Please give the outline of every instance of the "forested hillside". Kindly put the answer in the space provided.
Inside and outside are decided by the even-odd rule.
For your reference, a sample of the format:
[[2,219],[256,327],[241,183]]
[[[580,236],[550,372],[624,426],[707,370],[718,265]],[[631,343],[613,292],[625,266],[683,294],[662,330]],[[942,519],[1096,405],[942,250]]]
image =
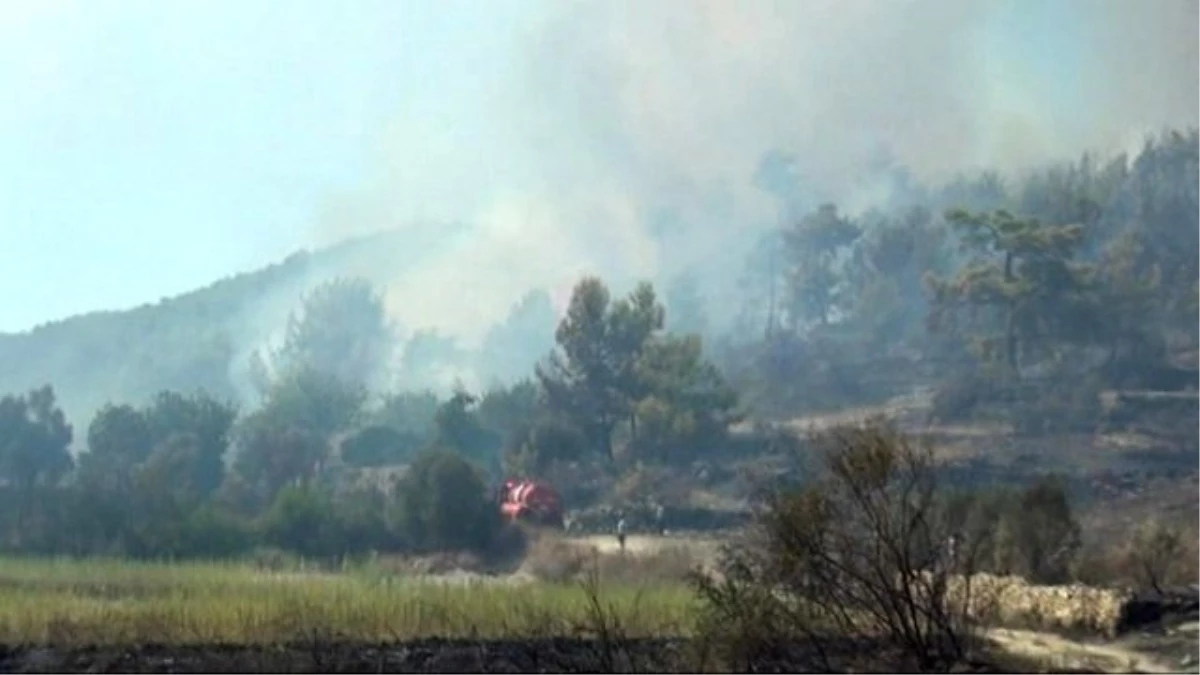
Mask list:
[[[841,405],[936,382],[978,360],[1031,378],[1061,381],[1064,372],[1129,388],[1164,386],[1187,375],[1174,369],[1194,366],[1197,294],[1196,131],[1165,133],[1133,157],[1083,158],[1019,177],[984,172],[936,187],[918,186],[901,167],[890,170],[888,200],[863,214],[848,218],[836,204],[812,203],[797,180],[781,170],[788,158],[769,154],[760,168],[760,183],[777,198],[784,227],[730,247],[751,250],[742,279],[728,280],[718,306],[700,290],[720,285],[699,267],[664,283],[669,330],[702,334],[708,351],[760,412],[776,414]],[[50,382],[73,422],[82,423],[106,401],[143,402],[160,390],[204,390],[220,398],[252,402],[251,352],[279,334],[306,290],[338,276],[360,277],[383,287],[438,245],[438,238],[391,231],[292,257],[271,267],[221,280],[203,289],[126,311],[99,312],[45,324],[27,333],[0,335],[0,391],[24,391]],[[465,352],[454,340],[422,326],[392,325],[401,344],[386,377],[420,388],[452,379],[445,370],[474,371],[479,382],[516,381],[550,347],[555,313],[544,290],[532,288],[476,352]]]
[[9,390],[24,390],[45,382],[55,382],[66,409],[75,417],[93,411],[106,400],[139,400],[160,390],[203,388],[218,396],[231,397],[236,394],[230,378],[230,365],[236,351],[231,329],[260,304],[269,309],[271,304],[264,301],[274,293],[298,297],[300,284],[309,274],[310,257],[301,253],[276,266],[219,281],[206,288],[125,311],[97,312],[45,324],[26,333],[0,335],[0,385]]
[[[765,238],[747,261],[735,331],[716,331],[705,318],[711,308],[686,276],[675,281],[664,300],[649,281],[622,295],[596,276],[581,278],[557,327],[545,293],[527,296],[474,356],[431,333],[401,341],[378,284],[337,265],[356,245],[386,258],[382,240],[364,240],[215,284],[207,289],[132,311],[78,317],[0,341],[0,367],[11,394],[0,400],[0,472],[6,545],[23,550],[210,555],[263,543],[308,553],[490,547],[498,528],[486,489],[505,473],[551,478],[575,508],[603,502],[691,504],[691,479],[754,487],[726,465],[753,458],[755,466],[786,458],[787,441],[769,428],[731,435],[735,423],[865,406],[922,389],[933,393],[926,424],[1000,425],[1000,441],[1045,466],[1074,462],[1061,436],[1137,431],[1151,444],[1139,461],[1195,468],[1199,134],[1194,130],[1154,138],[1136,157],[1079,160],[1016,179],[987,174],[935,190],[910,186],[894,191],[893,205],[850,218],[833,203],[802,210]],[[418,385],[414,374],[455,358],[487,368],[510,383],[438,394]],[[276,346],[236,353],[248,316],[282,337]],[[246,362],[247,403],[237,405],[230,363]],[[520,365],[531,348],[546,358]]]
[[[1136,156],[1102,160],[1092,157],[1035,172],[1019,181],[990,174],[952,184],[936,192],[908,191],[910,203],[848,219],[831,203],[806,214],[781,231],[748,270],[758,296],[748,295],[745,331],[726,338],[727,370],[756,404],[778,411],[842,405],[924,384],[957,380],[942,412],[952,416],[991,399],[1034,396],[1041,403],[1080,393],[1081,388],[1115,386],[1129,389],[1194,387],[1197,319],[1197,135],[1193,132],[1168,134],[1149,144]],[[991,384],[968,383],[986,377]]]
[[[107,401],[145,401],[161,390],[191,391],[202,389],[219,398],[241,401],[253,399],[251,361],[252,351],[283,332],[288,314],[298,307],[305,292],[323,282],[348,274],[383,284],[415,263],[418,255],[435,250],[436,242],[423,231],[385,232],[313,251],[301,251],[272,266],[223,279],[203,288],[132,309],[96,312],[43,324],[27,332],[0,335],[0,391],[22,391],[53,382],[62,405],[74,422],[85,421]],[[444,350],[443,341],[426,333],[422,341]]]

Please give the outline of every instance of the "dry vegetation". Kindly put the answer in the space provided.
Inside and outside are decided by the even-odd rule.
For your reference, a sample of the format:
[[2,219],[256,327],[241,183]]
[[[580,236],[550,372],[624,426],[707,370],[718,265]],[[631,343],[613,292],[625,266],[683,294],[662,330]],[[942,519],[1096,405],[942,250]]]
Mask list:
[[[808,664],[821,670],[857,670],[891,666],[926,671],[957,667],[988,655],[996,626],[1025,627],[1067,634],[1110,637],[1153,614],[1130,588],[1161,590],[1169,581],[1195,583],[1195,535],[1162,525],[1144,528],[1128,545],[1107,556],[1127,574],[1104,576],[1111,588],[1095,588],[1069,582],[1081,566],[1096,565],[1095,559],[1080,555],[1079,530],[1061,482],[1051,479],[1036,482],[1020,492],[964,493],[939,484],[936,457],[931,447],[877,419],[834,427],[814,433],[810,449],[823,458],[823,470],[806,487],[772,493],[747,540],[727,549],[718,574],[697,580],[708,611],[700,629],[710,647],[721,652],[722,661],[750,671],[762,663],[796,662],[795,645],[807,645]],[[1182,602],[1186,612],[1195,613],[1194,600]]]
[[541,580],[554,582],[579,581],[593,575],[601,582],[607,584],[644,584],[667,585],[685,583],[697,569],[707,567],[713,560],[713,547],[705,542],[687,541],[659,541],[652,545],[651,539],[634,537],[627,542],[627,554],[622,555],[611,537],[592,537],[584,539],[568,539],[552,534],[543,534],[531,543],[526,557],[518,573]]
[[[141,564],[118,561],[7,560],[0,563],[0,641],[6,644],[279,643],[306,636],[365,641],[409,640],[429,637],[490,639],[587,633],[594,602],[582,585],[569,583],[501,584],[475,580],[457,584],[410,582],[361,570],[342,574],[263,574],[248,567],[224,564]],[[659,584],[654,586],[606,585],[600,595],[606,611],[632,636],[674,635],[688,630],[694,599],[684,586]]]
[[[1004,649],[1030,656],[1037,650],[996,626],[1111,638],[1127,627],[1136,598],[1129,588],[1163,589],[1195,577],[1195,532],[1148,521],[1126,545],[1098,553],[1080,549],[1068,506],[1054,482],[1038,483],[1015,495],[970,495],[939,484],[935,453],[922,441],[876,419],[816,431],[804,450],[822,459],[822,471],[802,485],[784,485],[766,495],[752,528],[716,551],[712,541],[634,536],[620,552],[611,537],[570,538],[545,532],[532,532],[520,562],[499,573],[476,556],[376,557],[332,571],[310,571],[284,560],[232,563],[138,563],[129,560],[0,559],[0,643],[50,646],[57,650],[112,648],[125,655],[116,670],[153,669],[143,651],[156,644],[196,650],[241,644],[265,664],[230,655],[221,668],[347,671],[368,668],[357,654],[374,654],[371,668],[426,671],[478,670],[500,658],[505,664],[488,670],[643,671],[871,671],[898,668],[924,672],[966,669],[993,672],[1067,667],[997,656]],[[1070,642],[1096,664],[1127,651]],[[1089,574],[1124,587],[1100,588],[1064,582]],[[539,650],[562,656],[554,667],[534,656]],[[467,654],[445,662],[412,654]],[[212,670],[211,660],[192,664],[168,669]],[[265,649],[291,650],[301,656],[261,656]],[[50,661],[39,668],[71,670],[64,661]],[[1145,657],[1139,667],[1162,670],[1162,664]],[[334,653],[347,659],[339,667],[321,655]],[[457,646],[416,640],[466,640]],[[409,656],[389,662],[397,648]]]

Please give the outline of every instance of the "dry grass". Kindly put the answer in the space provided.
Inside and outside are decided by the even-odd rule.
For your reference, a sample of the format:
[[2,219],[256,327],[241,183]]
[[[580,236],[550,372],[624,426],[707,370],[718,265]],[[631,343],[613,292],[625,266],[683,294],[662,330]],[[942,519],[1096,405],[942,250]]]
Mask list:
[[[531,570],[523,583],[504,583],[504,578],[475,578],[456,583],[433,584],[384,572],[381,567],[361,568],[341,573],[264,573],[249,566],[231,563],[163,564],[110,560],[0,559],[0,644],[32,643],[57,645],[234,644],[270,645],[285,642],[319,645],[345,641],[384,642],[425,638],[520,639],[559,636],[594,637],[619,656],[621,646],[639,638],[671,635],[683,637],[697,634],[698,602],[691,588],[673,581],[695,564],[694,552],[684,547],[663,546],[639,555],[598,554],[560,537],[546,537],[535,541],[528,566],[540,566],[539,581]],[[1104,631],[1119,619],[1121,597],[1117,593],[1079,587],[1055,588],[1035,587],[1008,576],[976,580],[973,597],[994,599],[995,620],[1008,624],[1072,630]]]
[[318,574],[261,574],[248,567],[229,564],[142,564],[119,561],[12,560],[0,560],[0,643],[102,644],[211,643],[265,644],[299,640],[349,640],[382,641],[428,637],[503,638],[581,634],[592,622],[597,599],[628,636],[681,635],[690,631],[694,598],[685,586],[661,584],[651,586],[605,584],[593,593],[577,584],[550,583],[510,584],[473,580],[455,584],[424,583],[374,573]]
[[487,570],[488,566],[478,555],[464,552],[413,556],[391,555],[379,555],[371,561],[370,568],[382,574],[402,576],[440,575],[458,572],[481,573]]
[[649,538],[629,538],[627,553],[620,552],[614,540],[611,546],[602,546],[590,540],[573,540],[545,533],[531,542],[520,573],[540,580],[557,582],[581,580],[591,574],[597,574],[602,583],[622,585],[683,583],[688,577],[689,573],[709,562],[713,556],[701,546],[684,542],[674,543],[656,539],[654,545],[646,545]]

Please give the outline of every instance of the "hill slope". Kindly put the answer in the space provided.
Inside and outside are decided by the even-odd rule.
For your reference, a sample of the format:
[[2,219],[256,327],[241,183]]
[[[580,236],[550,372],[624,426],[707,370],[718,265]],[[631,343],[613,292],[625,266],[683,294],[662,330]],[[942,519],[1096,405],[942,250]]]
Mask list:
[[197,290],[123,311],[98,311],[47,323],[23,333],[0,334],[0,394],[20,392],[45,384],[53,385],[80,438],[94,411],[108,401],[141,401],[162,389],[191,390],[201,387],[214,394],[238,400],[246,393],[242,372],[249,352],[271,333],[281,327],[308,288],[337,275],[361,275],[383,284],[417,261],[418,256],[450,241],[444,228],[439,232],[432,228],[426,232],[388,231],[347,241],[313,252],[298,252],[280,262],[258,270],[229,277]]

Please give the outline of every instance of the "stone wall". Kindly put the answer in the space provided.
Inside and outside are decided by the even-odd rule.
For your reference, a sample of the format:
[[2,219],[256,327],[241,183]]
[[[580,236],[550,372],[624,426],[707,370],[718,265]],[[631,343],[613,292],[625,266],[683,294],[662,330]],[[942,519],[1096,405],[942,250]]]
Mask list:
[[969,586],[965,577],[955,577],[949,581],[948,595],[953,603],[969,593],[969,615],[987,622],[1013,627],[1019,626],[1060,632],[1098,634],[1115,637],[1125,624],[1129,606],[1134,598],[1133,594],[1124,590],[1089,587],[1081,584],[1057,586],[1034,586],[1018,576],[972,575]]

